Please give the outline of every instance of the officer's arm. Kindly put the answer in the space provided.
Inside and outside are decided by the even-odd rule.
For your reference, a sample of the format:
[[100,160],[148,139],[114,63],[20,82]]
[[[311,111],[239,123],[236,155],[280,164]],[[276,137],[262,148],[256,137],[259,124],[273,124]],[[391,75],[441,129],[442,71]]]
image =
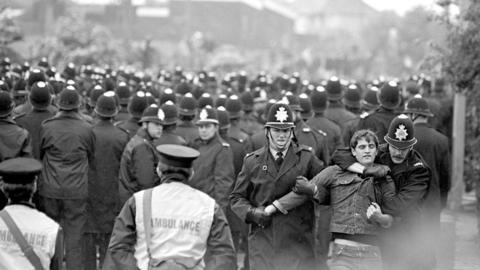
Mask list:
[[333,153],[332,160],[331,159],[332,163],[333,164],[337,165],[344,170],[346,170],[357,173],[363,173],[363,171],[365,167],[358,163],[351,153],[350,148],[339,148]]
[[125,204],[116,219],[113,229],[103,268],[103,270],[127,270],[136,269],[136,260],[134,256],[134,247],[136,243],[136,234],[135,213],[136,209],[134,196],[132,196]]
[[150,188],[155,186],[157,177],[155,171],[155,157],[153,151],[146,143],[142,143],[135,147],[132,151],[132,172],[141,188],[142,189]]
[[24,131],[24,138],[21,150],[20,157],[31,157],[33,156],[32,152],[32,148],[31,137],[29,133],[25,128]]
[[408,178],[405,182],[403,186],[401,186],[395,196],[388,198],[384,198],[382,210],[386,213],[396,217],[401,216],[405,213],[411,212],[414,208],[418,206],[425,196],[427,192],[431,175],[430,170],[422,165],[416,165],[409,174]]
[[229,194],[232,188],[234,181],[233,155],[230,146],[222,146],[222,147],[215,159],[214,175],[214,179],[215,183],[214,186],[214,198],[224,211],[228,205],[229,201]]
[[236,269],[236,257],[232,238],[230,229],[228,223],[224,214],[220,207],[216,203],[215,207],[213,220],[209,236],[207,242],[207,252],[205,256],[205,261],[206,265],[205,269],[215,269],[224,270]]
[[[332,175],[332,169],[327,169],[322,171],[313,178],[310,182],[316,185],[314,194],[312,199],[316,202],[320,204],[325,203],[329,198],[329,194],[328,187],[333,180]],[[310,196],[301,194],[292,191],[287,194],[276,200],[272,204],[276,210],[284,214],[287,214],[289,210],[301,205],[305,202],[310,199]]]
[[230,201],[230,205],[232,210],[241,220],[246,221],[246,217],[248,212],[253,206],[249,201],[249,196],[252,191],[251,176],[252,164],[253,160],[249,160],[248,154],[244,159],[243,165],[241,170],[238,176],[233,189],[229,197]]
[[55,251],[54,255],[51,260],[50,266],[50,270],[59,270],[63,269],[63,263],[64,243],[64,236],[62,228],[60,227],[57,234],[56,242],[55,247]]

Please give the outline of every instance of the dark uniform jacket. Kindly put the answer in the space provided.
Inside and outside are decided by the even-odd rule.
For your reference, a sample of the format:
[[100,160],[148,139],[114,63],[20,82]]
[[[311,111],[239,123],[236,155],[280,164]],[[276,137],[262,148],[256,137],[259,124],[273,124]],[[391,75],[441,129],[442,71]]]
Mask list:
[[179,136],[183,137],[187,142],[187,143],[191,143],[194,139],[198,137],[198,127],[197,127],[190,121],[179,121],[177,125],[176,132]]
[[177,134],[175,131],[168,131],[164,130],[160,138],[155,140],[154,141],[154,145],[156,146],[164,144],[172,144],[183,145],[187,145],[187,143],[185,139]]
[[83,120],[78,112],[70,111],[61,111],[55,117],[45,120],[42,125],[40,149],[40,157],[43,161],[42,180],[39,184],[39,193],[43,196],[48,198],[67,199],[83,199],[87,197],[87,192],[89,163],[93,165],[94,153],[95,137],[91,126]]
[[[290,192],[295,185],[296,176],[304,176],[310,179],[322,169],[321,162],[314,156],[309,147],[292,143],[280,168],[278,168],[273,157],[270,153],[268,146],[251,153],[245,157],[244,163],[234,188],[230,196],[230,203],[233,210],[242,220],[246,221],[247,214],[252,207],[264,207],[270,204],[275,200]],[[314,269],[313,230],[314,218],[313,205],[310,201],[290,211],[287,215],[280,214],[272,216],[272,222],[269,227],[263,228],[251,223],[249,237],[249,256],[251,269]]]
[[259,149],[266,145],[266,139],[265,130],[262,130],[257,132],[250,137],[252,146],[252,151],[258,150]]
[[297,140],[299,144],[308,146],[312,147],[313,150],[316,156],[323,162],[324,166],[328,165],[330,161],[330,155],[326,136],[320,133],[316,130],[309,127],[306,123],[302,121],[298,121],[295,125],[294,131]]
[[130,138],[132,138],[137,132],[141,125],[139,122],[140,118],[134,117],[130,117],[129,119],[115,123],[115,127],[116,126],[128,132]]
[[128,120],[130,117],[130,113],[128,111],[127,107],[123,106],[121,106],[118,113],[115,117],[115,121],[118,122],[120,122]]
[[95,164],[89,171],[89,177],[87,207],[87,223],[86,232],[97,233],[110,233],[113,227],[114,220],[117,213],[118,193],[118,177],[120,166],[120,162],[123,150],[128,141],[128,134],[124,131],[114,126],[111,121],[105,120],[101,120],[93,126],[93,131],[96,139],[95,146]]
[[123,152],[120,165],[119,180],[119,192],[120,206],[130,197],[136,192],[145,189],[156,186],[159,182],[158,176],[156,173],[156,168],[159,159],[158,154],[153,143],[153,138],[150,137],[145,129],[141,127],[133,138],[132,137],[125,147]]
[[0,121],[0,162],[10,158],[21,157],[31,157],[32,155],[31,138],[29,132],[25,129],[17,125],[15,121],[10,118],[2,118]]
[[451,181],[450,177],[451,173],[450,154],[448,139],[447,137],[434,129],[427,123],[414,123],[415,135],[418,141],[414,146],[414,149],[418,151],[427,164],[431,168],[432,176],[432,180],[430,184],[426,200],[425,205],[429,214],[432,214],[439,223],[441,210],[446,204],[447,196],[451,186]]
[[369,129],[375,132],[379,140],[379,143],[385,143],[384,136],[388,133],[388,129],[393,118],[394,118],[398,115],[396,111],[388,109],[383,107],[380,107],[372,113],[365,117],[360,119],[358,126],[358,129]]
[[344,145],[342,140],[342,136],[340,126],[332,121],[323,116],[315,116],[311,118],[305,123],[313,129],[317,130],[320,134],[324,134],[326,136],[329,153],[333,153],[336,149],[341,147]]
[[339,125],[342,132],[342,134],[345,129],[345,124],[348,120],[356,118],[356,115],[351,112],[347,110],[343,104],[338,102],[329,102],[328,106],[324,113],[325,117],[332,121],[338,125]]
[[40,159],[40,144],[41,136],[40,138],[42,122],[47,119],[52,117],[56,114],[48,110],[38,109],[34,108],[33,110],[25,114],[21,114],[15,118],[16,123],[26,129],[30,134],[32,141],[33,158]]
[[240,118],[239,125],[240,129],[246,133],[251,136],[252,135],[261,130],[262,130],[263,126],[258,122],[256,116],[252,113],[250,114],[246,114],[242,117]]
[[200,152],[200,156],[193,162],[193,167],[194,173],[188,182],[189,185],[212,196],[225,212],[228,205],[228,197],[234,183],[233,155],[229,144],[225,142],[217,135],[207,141],[204,141],[199,138],[190,143],[190,146],[196,149]]

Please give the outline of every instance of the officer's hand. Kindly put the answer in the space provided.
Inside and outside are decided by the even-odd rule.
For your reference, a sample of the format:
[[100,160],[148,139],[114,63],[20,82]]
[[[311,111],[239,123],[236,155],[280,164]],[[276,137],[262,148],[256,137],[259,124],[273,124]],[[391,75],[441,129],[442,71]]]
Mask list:
[[271,223],[271,216],[266,212],[265,211],[265,207],[261,206],[263,207],[252,207],[248,212],[246,218],[247,223],[253,223],[263,228],[268,227]]
[[269,206],[265,207],[265,211],[267,215],[271,215],[275,213],[278,210],[274,207],[276,206],[271,205],[267,205]]
[[377,164],[373,164],[373,165],[369,167],[365,167],[364,171],[363,172],[363,176],[371,176],[375,178],[379,178],[384,177],[388,174],[390,173],[390,169],[388,166],[384,165]]
[[313,197],[314,193],[315,195],[316,186],[315,184],[309,181],[305,177],[301,176],[297,176],[296,181],[296,183],[293,189],[294,192],[298,194],[309,195],[307,196]]

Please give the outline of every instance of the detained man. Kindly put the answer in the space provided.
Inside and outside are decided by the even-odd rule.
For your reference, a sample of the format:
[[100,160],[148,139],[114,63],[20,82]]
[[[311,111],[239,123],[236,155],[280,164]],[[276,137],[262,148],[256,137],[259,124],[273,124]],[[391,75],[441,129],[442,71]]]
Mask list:
[[[353,270],[368,269],[382,269],[379,245],[377,236],[379,231],[390,226],[394,220],[391,215],[382,214],[380,206],[386,198],[393,196],[394,192],[393,182],[389,176],[378,178],[362,175],[344,170],[336,165],[328,167],[309,181],[303,177],[297,177],[295,188],[292,192],[275,201],[265,209],[268,214],[286,214],[292,209],[312,198],[318,203],[331,205],[333,211],[330,223],[330,229],[334,239],[332,257],[330,268],[332,270],[349,269]],[[358,130],[352,137],[350,143],[351,155],[361,164],[366,167],[381,166],[374,163],[378,147],[378,138],[371,130]]]

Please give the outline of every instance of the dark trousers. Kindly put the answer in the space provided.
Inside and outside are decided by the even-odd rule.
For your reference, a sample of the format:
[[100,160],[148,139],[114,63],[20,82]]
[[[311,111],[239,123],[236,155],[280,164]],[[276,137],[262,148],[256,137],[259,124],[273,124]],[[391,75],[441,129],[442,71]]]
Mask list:
[[41,210],[45,212],[50,217],[62,225],[64,234],[66,269],[69,270],[83,270],[82,239],[84,228],[86,221],[86,199],[58,199],[41,197]]
[[[84,256],[84,270],[91,270],[100,269],[103,263],[108,246],[111,234],[109,233],[85,233],[83,238],[84,242],[83,250]],[[98,248],[99,260],[97,265],[97,246]]]

